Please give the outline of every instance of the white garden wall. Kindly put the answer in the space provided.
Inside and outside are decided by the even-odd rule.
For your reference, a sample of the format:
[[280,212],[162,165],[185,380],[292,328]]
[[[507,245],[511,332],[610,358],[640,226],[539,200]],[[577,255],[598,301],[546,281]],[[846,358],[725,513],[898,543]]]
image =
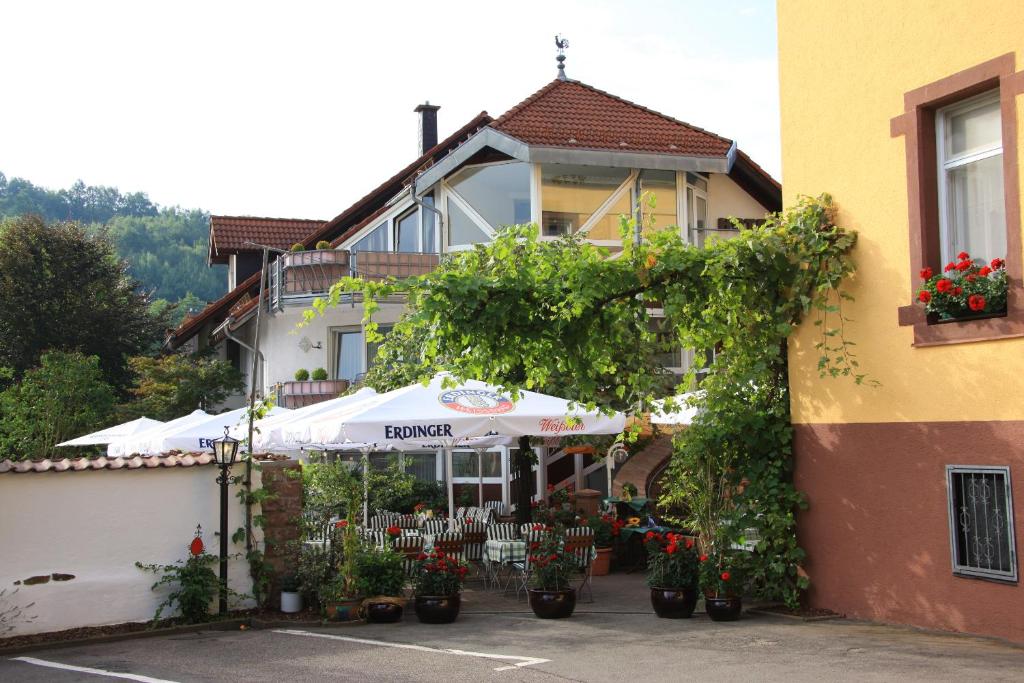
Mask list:
[[[25,612],[37,618],[31,623],[18,623],[13,635],[149,620],[166,594],[149,590],[157,577],[134,566],[137,560],[145,564],[169,564],[186,558],[197,524],[201,524],[207,551],[216,556],[219,546],[219,487],[215,482],[219,469],[213,464],[132,469],[52,472],[0,473],[0,588],[19,589],[12,601],[18,604],[36,603]],[[249,594],[252,582],[243,556],[229,562],[229,584],[234,591]],[[236,487],[230,487],[228,535],[244,524],[244,507],[234,495]],[[16,586],[14,582],[40,576],[52,577],[45,583]],[[244,555],[244,544],[229,544],[229,552]],[[54,581],[52,574],[74,575],[72,580]],[[245,466],[235,465],[235,474],[242,474]],[[254,485],[258,486],[259,472],[254,472]]]

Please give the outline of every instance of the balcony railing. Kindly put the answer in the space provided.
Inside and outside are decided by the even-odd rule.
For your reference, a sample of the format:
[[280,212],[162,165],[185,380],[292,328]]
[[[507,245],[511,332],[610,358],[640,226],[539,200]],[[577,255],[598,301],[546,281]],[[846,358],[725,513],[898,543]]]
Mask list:
[[279,403],[284,408],[292,409],[304,407],[335,398],[349,389],[349,380],[309,380],[307,381],[289,381],[281,383],[278,387],[277,392]]
[[301,299],[325,294],[335,282],[346,276],[358,277],[369,280],[380,280],[390,277],[399,279],[426,274],[436,268],[440,257],[436,254],[330,250],[315,250],[285,253],[275,260],[270,270],[269,287],[269,306],[271,310],[282,310],[284,303],[291,299]]

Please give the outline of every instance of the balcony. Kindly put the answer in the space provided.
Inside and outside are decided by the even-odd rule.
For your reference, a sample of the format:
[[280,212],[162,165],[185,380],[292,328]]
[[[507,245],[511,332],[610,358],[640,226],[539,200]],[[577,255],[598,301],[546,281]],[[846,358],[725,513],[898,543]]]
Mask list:
[[332,284],[347,276],[358,277],[369,280],[398,279],[426,274],[436,268],[439,262],[439,255],[435,254],[330,250],[287,252],[275,260],[270,269],[269,288],[269,305],[271,310],[282,310],[284,304],[293,299],[299,303],[312,297],[326,294]]
[[335,398],[349,389],[349,380],[309,380],[307,381],[289,381],[279,384],[277,393],[280,405],[285,408],[292,409],[304,407]]

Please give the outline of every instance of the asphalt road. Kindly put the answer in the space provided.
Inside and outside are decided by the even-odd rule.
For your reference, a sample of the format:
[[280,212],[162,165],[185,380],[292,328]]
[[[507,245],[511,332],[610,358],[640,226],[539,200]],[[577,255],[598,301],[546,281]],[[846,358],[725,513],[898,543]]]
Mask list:
[[713,623],[701,614],[690,620],[663,620],[647,614],[582,613],[563,621],[541,621],[526,612],[495,614],[465,614],[452,626],[421,625],[411,613],[399,624],[194,633],[33,652],[0,660],[0,682],[132,680],[155,683],[166,681],[267,681],[278,683],[327,680],[354,681],[538,681],[561,680],[598,681],[763,680],[767,681],[880,680],[923,681],[1024,680],[1024,650],[989,640],[922,632],[840,620],[808,623],[755,615],[734,623]]

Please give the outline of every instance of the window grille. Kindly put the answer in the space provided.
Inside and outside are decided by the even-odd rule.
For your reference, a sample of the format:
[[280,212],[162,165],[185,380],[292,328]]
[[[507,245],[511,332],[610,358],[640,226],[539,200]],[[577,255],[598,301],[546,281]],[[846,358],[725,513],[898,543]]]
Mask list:
[[952,563],[954,574],[968,576],[1013,581],[1018,579],[1014,539],[1012,500],[1009,467],[975,467],[950,465],[946,467]]

